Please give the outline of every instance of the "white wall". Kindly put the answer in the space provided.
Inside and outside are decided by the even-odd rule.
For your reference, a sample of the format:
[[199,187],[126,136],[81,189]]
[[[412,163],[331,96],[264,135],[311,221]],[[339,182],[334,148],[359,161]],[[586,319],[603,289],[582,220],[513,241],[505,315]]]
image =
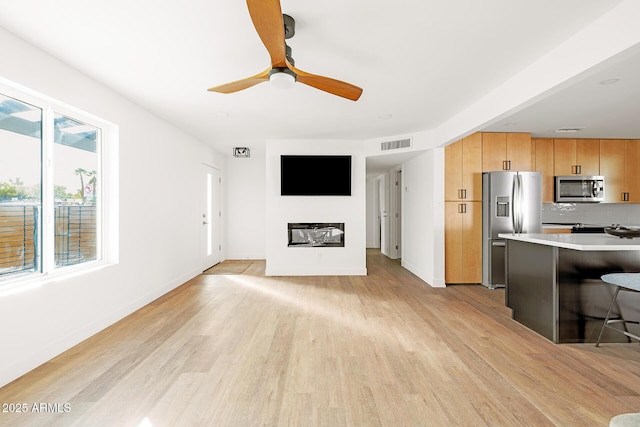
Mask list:
[[408,269],[433,287],[444,287],[444,179],[444,149],[438,148],[426,152],[404,163],[402,169],[403,178],[402,235],[402,266]]
[[251,158],[228,158],[226,183],[228,208],[227,227],[227,236],[233,236],[227,239],[227,259],[265,259],[266,255],[265,251],[266,239],[265,155],[263,148],[251,147]]
[[225,160],[220,154],[171,125],[12,35],[0,29],[0,50],[4,53],[0,65],[0,76],[119,125],[120,132],[119,182],[120,230],[119,263],[77,276],[43,283],[18,292],[0,294],[0,324],[4,325],[0,355],[0,387],[148,303],[199,273],[200,259],[200,201],[203,196],[200,164],[206,162],[222,170],[224,178]]
[[[365,158],[363,154],[363,143],[359,141],[299,141],[267,141],[266,150],[266,215],[267,219],[266,248],[266,275],[366,275],[366,221]],[[352,156],[352,195],[339,197],[327,196],[319,197],[291,196],[284,197],[280,195],[280,158],[281,154],[332,154]],[[327,247],[321,248],[299,247],[288,247],[287,223],[339,222],[345,224],[345,247]]]

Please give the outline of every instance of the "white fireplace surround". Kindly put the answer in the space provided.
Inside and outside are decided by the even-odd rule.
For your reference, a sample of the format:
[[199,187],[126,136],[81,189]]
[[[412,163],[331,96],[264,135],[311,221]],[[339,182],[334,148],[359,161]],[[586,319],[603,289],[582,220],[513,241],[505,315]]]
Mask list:
[[[266,276],[348,275],[366,275],[366,222],[362,219],[366,217],[366,169],[363,141],[335,140],[267,140],[266,145],[265,172],[266,224]],[[352,157],[351,188],[351,196],[282,196],[280,190],[280,159],[281,155],[348,155]],[[338,220],[344,226],[344,246],[333,246],[322,244],[318,241],[308,246],[289,246],[289,233],[284,234],[290,224],[333,224],[326,222]],[[318,172],[313,179],[322,179],[322,174],[328,172]]]

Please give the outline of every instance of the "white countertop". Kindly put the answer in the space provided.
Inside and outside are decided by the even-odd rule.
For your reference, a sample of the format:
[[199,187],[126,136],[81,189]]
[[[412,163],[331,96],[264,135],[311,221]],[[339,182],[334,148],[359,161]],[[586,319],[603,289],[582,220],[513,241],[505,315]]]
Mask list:
[[498,235],[501,238],[564,248],[569,249],[585,251],[621,251],[640,250],[640,238],[630,239],[626,239],[601,233],[589,234],[578,233],[574,234],[520,234],[502,233]]

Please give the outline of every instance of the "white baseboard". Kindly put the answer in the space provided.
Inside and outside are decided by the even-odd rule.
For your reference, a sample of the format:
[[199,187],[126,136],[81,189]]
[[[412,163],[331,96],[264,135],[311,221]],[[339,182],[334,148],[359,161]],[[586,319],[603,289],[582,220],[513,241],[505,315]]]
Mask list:
[[428,272],[423,271],[410,263],[402,259],[401,264],[404,268],[408,270],[422,280],[428,285],[434,288],[446,287],[443,280],[434,280],[430,278]]
[[247,254],[231,253],[226,255],[225,260],[264,260],[266,255],[262,254]]
[[265,276],[367,276],[367,269],[324,269],[302,268],[298,269],[294,268],[270,268],[266,267]]

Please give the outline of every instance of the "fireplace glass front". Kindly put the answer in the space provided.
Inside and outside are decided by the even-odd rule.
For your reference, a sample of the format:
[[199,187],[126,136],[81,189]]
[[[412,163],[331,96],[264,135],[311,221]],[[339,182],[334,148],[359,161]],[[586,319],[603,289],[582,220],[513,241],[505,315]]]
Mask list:
[[344,247],[344,223],[288,223],[288,247]]

